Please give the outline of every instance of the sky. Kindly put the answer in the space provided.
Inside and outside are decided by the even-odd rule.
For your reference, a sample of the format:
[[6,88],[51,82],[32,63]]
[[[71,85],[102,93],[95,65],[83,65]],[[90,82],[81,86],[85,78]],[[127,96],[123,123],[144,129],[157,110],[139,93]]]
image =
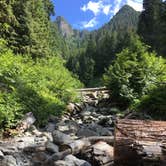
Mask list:
[[52,17],[52,20],[55,20],[57,16],[63,16],[72,27],[76,29],[83,29],[92,30],[97,29],[109,21],[119,10],[123,5],[127,4],[134,8],[134,9],[138,11],[142,11],[142,0],[52,0],[53,4],[54,2],[56,16]]

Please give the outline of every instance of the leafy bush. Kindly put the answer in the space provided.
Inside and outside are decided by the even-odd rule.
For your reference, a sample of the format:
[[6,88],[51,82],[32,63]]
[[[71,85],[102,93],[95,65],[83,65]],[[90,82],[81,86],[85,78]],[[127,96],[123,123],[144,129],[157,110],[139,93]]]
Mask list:
[[148,47],[146,46],[142,43],[141,42],[138,37],[135,37],[131,38],[131,46],[128,48],[124,49],[121,53],[117,54],[116,60],[114,61],[113,65],[110,66],[107,72],[103,75],[105,85],[109,87],[111,91],[113,99],[114,99],[120,103],[123,103],[123,106],[126,107],[130,106],[135,107],[139,102],[141,97],[144,95],[149,93],[149,91],[157,86],[156,82],[163,82],[166,78],[166,68],[165,59],[156,56],[156,55],[153,51],[153,53],[148,52]]
[[82,86],[80,82],[76,79],[72,77],[71,73],[64,67],[62,59],[56,57],[52,57],[47,59],[40,59],[35,62],[30,58],[25,56],[14,55],[10,50],[6,50],[0,53],[0,127],[9,127],[17,122],[18,118],[19,120],[23,114],[27,112],[33,112],[37,119],[38,124],[41,125],[46,122],[50,114],[56,115],[60,115],[65,111],[65,107],[67,103],[76,99],[76,95],[72,89]]
[[151,91],[148,95],[143,96],[141,99],[141,101],[138,107],[137,108],[137,109],[150,115],[155,119],[160,120],[166,120],[166,86],[164,83],[163,85],[161,84],[160,86],[155,88],[152,90]]

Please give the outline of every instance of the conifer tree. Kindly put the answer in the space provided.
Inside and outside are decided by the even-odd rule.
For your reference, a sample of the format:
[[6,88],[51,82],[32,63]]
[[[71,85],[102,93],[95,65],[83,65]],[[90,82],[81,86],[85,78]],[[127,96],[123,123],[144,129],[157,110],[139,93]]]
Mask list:
[[18,24],[17,20],[16,19],[14,13],[13,15],[13,10],[12,6],[15,2],[15,0],[7,1],[9,0],[1,0],[0,3],[0,38],[2,38],[8,41],[9,41],[9,40],[11,36],[11,35],[15,34],[15,31],[14,26]]
[[28,0],[26,4],[26,10],[25,10],[27,17],[27,24],[29,32],[30,42],[30,46],[28,51],[32,56],[33,57],[44,57],[51,54],[50,53],[49,38],[49,22],[47,13],[45,10],[42,0],[34,1],[36,0]]
[[163,0],[144,0],[143,3],[144,10],[141,14],[139,22],[138,33],[143,39],[144,43],[145,42],[153,48],[151,49],[155,49],[159,55],[160,53],[162,56],[164,51],[163,48],[165,44],[162,42],[162,39],[165,35],[162,29],[164,23],[165,25],[166,19],[162,19],[165,8],[164,2],[161,1]]

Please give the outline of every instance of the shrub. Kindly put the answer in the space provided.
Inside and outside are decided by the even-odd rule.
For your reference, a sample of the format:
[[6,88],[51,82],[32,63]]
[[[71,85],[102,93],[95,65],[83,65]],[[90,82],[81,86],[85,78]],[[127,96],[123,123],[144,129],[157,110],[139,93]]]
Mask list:
[[6,50],[0,53],[0,108],[0,127],[9,127],[13,125],[27,112],[33,112],[37,119],[38,124],[40,125],[44,124],[47,120],[50,114],[57,115],[61,115],[65,111],[65,107],[68,102],[76,100],[76,95],[73,90],[83,85],[75,78],[71,74],[63,65],[63,60],[57,57],[51,57],[47,59],[39,59],[35,62],[27,56],[14,55],[10,50]]
[[132,39],[131,46],[128,48],[124,49],[121,53],[117,54],[116,60],[114,62],[109,68],[103,77],[105,85],[110,88],[113,99],[121,103],[126,107],[131,106],[129,107],[134,107],[140,102],[140,98],[144,95],[148,94],[150,90],[156,87],[157,86],[156,82],[163,82],[166,78],[166,68],[165,59],[156,56],[156,55],[153,51],[153,53],[148,52],[148,47],[146,46],[142,43],[141,42],[138,37],[136,37]]
[[150,116],[154,118],[152,119],[162,120],[166,120],[166,86],[165,84],[161,85],[163,84],[160,85],[152,90],[151,91],[148,95],[143,96],[141,99],[141,101],[138,107],[137,108],[138,110],[146,113],[150,115],[152,115]]

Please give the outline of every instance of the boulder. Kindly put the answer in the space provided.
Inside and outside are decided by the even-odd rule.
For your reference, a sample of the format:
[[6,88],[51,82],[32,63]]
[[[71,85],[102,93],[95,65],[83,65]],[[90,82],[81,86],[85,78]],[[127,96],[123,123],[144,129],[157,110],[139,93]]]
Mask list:
[[46,131],[49,132],[53,132],[54,131],[56,127],[55,123],[49,122],[46,127]]
[[114,154],[114,148],[105,142],[101,141],[98,142],[92,146],[93,148],[93,160],[96,166],[97,165],[102,165],[107,164],[111,166],[112,164],[113,166]]
[[106,128],[101,126],[102,125],[99,125],[95,123],[92,123],[90,124],[86,127],[92,131],[96,132],[98,136],[111,136],[114,134]]
[[18,152],[18,148],[13,145],[8,145],[6,144],[5,146],[1,146],[0,149],[0,151],[6,155],[6,154],[9,155],[13,154],[14,153]]
[[98,132],[100,136],[112,136],[113,135],[112,131],[111,131],[106,128],[96,124],[96,126],[95,124],[93,128],[97,130],[95,131]]
[[0,160],[4,159],[4,155],[2,151],[0,151]]
[[83,119],[85,116],[90,116],[92,112],[90,111],[84,110],[86,111],[82,111],[80,114],[80,115]]
[[46,145],[46,150],[52,153],[56,153],[59,152],[59,147],[53,143],[51,142],[47,142]]
[[99,119],[98,124],[102,126],[106,126],[111,127],[114,125],[112,118],[112,116],[106,116],[102,115],[98,117],[100,118]]
[[75,110],[75,104],[71,103],[70,102],[67,106],[67,110],[71,113]]
[[0,161],[0,166],[17,166],[17,164],[16,159],[12,156],[10,155],[6,155],[2,161]]
[[90,112],[91,112],[91,113],[96,111],[96,107],[87,105],[85,109],[85,111]]
[[79,128],[79,125],[73,120],[74,121],[70,120],[66,120],[62,122],[61,122],[56,125],[56,130],[58,130],[66,134],[71,134],[69,135],[74,134],[75,134]]
[[80,137],[86,137],[95,136],[99,136],[98,133],[92,130],[85,127],[86,128],[82,128],[77,132],[77,136]]
[[62,160],[57,160],[59,161],[54,162],[54,166],[67,166],[67,163],[66,162]]
[[53,138],[53,142],[58,145],[68,144],[68,143],[72,142],[72,140],[70,136],[63,133],[57,130],[54,130],[52,133]]
[[32,160],[34,161],[32,162],[39,163],[45,161],[48,157],[46,153],[44,152],[36,152],[38,153],[34,153],[36,154],[34,155]]
[[65,157],[64,161],[66,162],[66,166],[91,166],[91,164],[84,160],[81,160],[72,155],[69,155]]

